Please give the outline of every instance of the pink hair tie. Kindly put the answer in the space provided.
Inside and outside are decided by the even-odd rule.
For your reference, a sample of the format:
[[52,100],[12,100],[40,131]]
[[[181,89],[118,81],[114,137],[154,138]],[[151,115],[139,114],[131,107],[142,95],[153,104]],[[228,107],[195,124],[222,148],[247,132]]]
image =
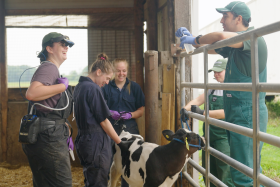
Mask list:
[[99,57],[104,60],[106,59],[104,57]]

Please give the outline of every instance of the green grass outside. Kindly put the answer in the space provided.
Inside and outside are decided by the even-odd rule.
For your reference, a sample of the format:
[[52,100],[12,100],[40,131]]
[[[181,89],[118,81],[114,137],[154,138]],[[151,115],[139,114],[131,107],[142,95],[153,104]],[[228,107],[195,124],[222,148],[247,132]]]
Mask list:
[[[8,82],[8,88],[19,88],[19,82]],[[30,82],[21,82],[20,84],[21,88],[26,88],[30,86]],[[78,81],[71,81],[70,80],[69,85],[74,86],[76,86],[78,83]]]
[[[264,143],[261,154],[261,161],[262,173],[266,176],[280,183],[280,148]],[[280,117],[279,117],[273,113],[269,112],[269,116],[267,128],[267,133],[273,135],[280,137]],[[203,136],[203,131],[202,129],[203,125],[203,121],[199,121],[199,135]],[[199,183],[201,187],[202,187],[206,186],[204,184],[203,177],[199,172]],[[199,151],[199,157],[200,163],[198,164],[202,165],[202,160],[201,162],[202,155],[202,151]],[[202,109],[204,108],[203,104],[200,108]]]

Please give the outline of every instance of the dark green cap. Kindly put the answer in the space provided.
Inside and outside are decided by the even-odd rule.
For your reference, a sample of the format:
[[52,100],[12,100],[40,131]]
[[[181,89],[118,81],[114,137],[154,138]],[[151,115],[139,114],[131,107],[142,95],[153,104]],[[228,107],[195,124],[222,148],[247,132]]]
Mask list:
[[43,40],[42,41],[42,50],[38,55],[37,57],[40,58],[41,54],[46,50],[46,47],[52,43],[57,42],[64,41],[66,45],[67,46],[72,47],[74,44],[74,42],[70,40],[68,36],[63,35],[60,33],[54,32],[52,32],[44,36]]
[[237,14],[237,15],[241,15],[244,20],[249,21],[249,19],[251,16],[251,12],[249,8],[244,2],[238,1],[233,1],[224,8],[216,8],[216,10],[220,13],[229,12],[233,12]]
[[208,72],[214,71],[219,72],[220,72],[226,69],[227,61],[227,59],[220,59],[218,60],[214,63],[213,68],[209,69]]

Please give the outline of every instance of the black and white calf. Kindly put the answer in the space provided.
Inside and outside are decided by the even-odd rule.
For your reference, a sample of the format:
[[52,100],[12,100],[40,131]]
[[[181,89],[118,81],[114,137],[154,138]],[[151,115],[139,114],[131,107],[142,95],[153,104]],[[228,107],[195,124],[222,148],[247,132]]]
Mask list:
[[110,172],[110,178],[109,187],[115,187],[118,180],[121,174],[123,177],[131,187],[171,187],[178,177],[179,174],[188,160],[188,159],[194,152],[198,150],[198,147],[204,147],[204,142],[199,135],[186,129],[179,129],[175,134],[169,130],[165,130],[162,132],[165,138],[171,142],[167,145],[161,146],[152,143],[144,142],[142,136],[133,134],[123,131],[120,135],[121,140],[126,141],[128,148],[128,152],[121,151],[119,147],[115,144],[116,153],[114,154],[113,161]]

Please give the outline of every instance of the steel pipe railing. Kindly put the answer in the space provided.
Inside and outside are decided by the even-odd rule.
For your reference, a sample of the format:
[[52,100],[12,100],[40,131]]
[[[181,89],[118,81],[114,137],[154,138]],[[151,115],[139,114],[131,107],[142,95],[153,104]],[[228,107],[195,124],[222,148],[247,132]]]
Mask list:
[[269,134],[263,132],[259,132],[259,140],[263,142],[267,143],[280,148],[280,137]]
[[[260,174],[260,144],[258,135],[260,131],[259,116],[259,93],[257,89],[257,87],[259,83],[259,70],[258,49],[258,38],[256,34],[257,33],[254,33],[250,35],[251,49],[251,64],[252,84],[252,116],[255,116],[252,118],[253,132],[253,169],[254,167],[252,179],[258,179],[258,178]],[[259,180],[253,180],[254,186],[259,186]]]
[[185,171],[182,172],[182,173],[184,177],[188,180],[193,187],[200,187],[200,185],[196,183],[193,179],[194,178],[190,178],[192,177]]
[[193,55],[201,53],[206,49],[207,51],[216,49],[235,44],[236,43],[243,42],[251,39],[251,35],[254,34],[258,37],[280,31],[280,21],[270,24],[266,26],[260,27],[260,28],[249,31],[231,38],[216,42],[216,43],[210,45],[206,45],[198,48],[194,50],[195,51],[191,54],[187,54],[186,52],[182,52],[180,55],[180,57],[185,57],[189,55]]
[[[220,152],[213,148],[210,148],[209,150],[211,155],[212,155],[226,163],[232,167],[243,173],[248,176],[248,177],[253,178],[253,169],[243,164],[228,156]],[[280,184],[271,179],[267,177],[262,174],[258,174],[261,176],[263,176],[259,181],[262,185],[274,187],[280,187]]]
[[[210,154],[226,163],[232,167],[243,173],[249,177],[253,178],[253,169],[243,164],[220,152],[213,148],[210,148],[209,150]],[[259,179],[259,181],[262,185],[267,186],[280,187],[280,184],[262,174],[260,174]],[[205,169],[191,159],[189,159],[188,163],[191,165],[204,176],[205,176]],[[222,182],[218,184],[216,180],[220,181],[212,175],[210,173],[210,181],[216,185],[216,186],[224,184]]]
[[[252,83],[209,83],[207,86],[208,89],[227,90],[238,91],[252,91]],[[265,92],[280,93],[280,84],[272,83],[259,83],[256,87],[258,92]],[[196,88],[200,89],[204,89],[205,87],[204,83],[196,83],[182,82],[180,87]]]
[[[208,121],[209,123],[210,124],[227,130],[241,134],[248,137],[253,138],[253,129],[241,126],[235,124],[212,118],[209,117]],[[280,148],[280,137],[269,134],[263,132],[259,132],[259,140],[263,142],[267,143]],[[201,121],[205,121],[205,117],[202,115],[188,111],[187,114],[188,112],[189,117],[191,117],[197,119]]]
[[[188,163],[191,165],[204,176],[207,175],[204,173],[206,173],[205,169],[198,164],[190,158],[189,157]],[[209,176],[208,176],[210,180],[210,182],[211,182],[216,186],[223,187],[227,187],[227,185],[226,185],[210,173],[209,172]]]
[[[205,110],[205,141],[206,139],[205,146],[205,177],[206,181],[205,182],[206,186],[210,186],[209,176],[210,174],[210,158],[209,151],[207,151],[210,147],[210,137],[209,128],[209,124],[207,120],[209,117],[209,105],[206,105],[204,106]],[[204,63],[205,61],[204,68],[204,72],[208,72],[208,53],[207,49],[204,49],[203,54],[204,52]],[[207,92],[208,90],[207,88],[208,80],[208,76],[204,76],[204,93],[208,93]],[[209,103],[209,97],[206,95],[208,94],[204,94],[204,97],[205,103]]]
[[280,91],[280,84],[272,83],[259,83],[258,87],[258,91],[261,92],[268,92],[279,93]]

